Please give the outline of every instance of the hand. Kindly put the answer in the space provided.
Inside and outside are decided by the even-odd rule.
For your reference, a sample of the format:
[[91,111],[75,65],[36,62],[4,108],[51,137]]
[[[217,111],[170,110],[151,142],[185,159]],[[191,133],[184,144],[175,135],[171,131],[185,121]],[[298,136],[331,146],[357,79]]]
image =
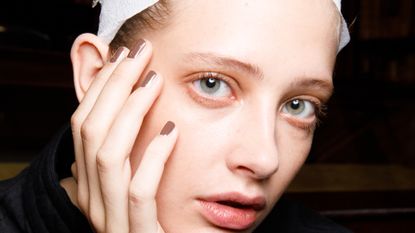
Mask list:
[[[142,74],[151,56],[151,44],[147,41],[141,41],[130,51],[126,48],[120,48],[109,62],[98,73],[71,119],[74,143],[76,164],[73,168],[74,177],[77,183],[77,204],[81,211],[86,215],[96,232],[116,233],[129,232],[151,233],[164,232],[157,220],[157,211],[155,197],[163,171],[165,163],[175,144],[178,133],[173,122],[168,122],[162,130],[160,135],[156,136],[146,149],[137,171],[132,171],[130,164],[130,154],[144,118],[154,102],[160,93],[163,81],[161,76],[151,71],[147,75]],[[138,80],[140,76],[144,77]]]

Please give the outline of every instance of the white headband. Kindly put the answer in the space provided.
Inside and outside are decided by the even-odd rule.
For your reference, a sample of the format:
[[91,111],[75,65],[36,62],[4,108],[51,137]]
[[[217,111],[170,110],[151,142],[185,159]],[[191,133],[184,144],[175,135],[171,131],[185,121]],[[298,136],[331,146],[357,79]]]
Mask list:
[[[93,8],[99,3],[101,4],[101,10],[99,22],[98,36],[103,39],[106,43],[110,43],[118,31],[124,23],[128,19],[139,13],[158,2],[158,0],[93,0]],[[338,48],[338,52],[345,46],[347,45],[350,40],[349,31],[347,25],[343,16],[342,15],[342,20],[340,32],[340,40]],[[333,0],[338,9],[341,15],[341,0]]]

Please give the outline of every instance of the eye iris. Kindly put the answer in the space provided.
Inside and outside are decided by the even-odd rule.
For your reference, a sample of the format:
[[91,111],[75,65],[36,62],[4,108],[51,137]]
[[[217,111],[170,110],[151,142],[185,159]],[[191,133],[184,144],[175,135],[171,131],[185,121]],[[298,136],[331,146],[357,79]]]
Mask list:
[[202,90],[208,93],[215,93],[220,87],[220,82],[218,82],[218,80],[214,78],[207,78],[202,80],[201,81],[201,86]]
[[290,102],[289,107],[289,112],[293,114],[299,114],[303,112],[305,107],[304,101],[298,100],[294,100]]

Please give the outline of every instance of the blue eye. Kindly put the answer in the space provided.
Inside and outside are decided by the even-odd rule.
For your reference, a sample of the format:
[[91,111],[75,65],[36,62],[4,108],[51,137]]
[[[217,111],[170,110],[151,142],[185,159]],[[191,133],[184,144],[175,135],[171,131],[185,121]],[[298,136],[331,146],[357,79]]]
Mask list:
[[314,104],[310,101],[298,99],[294,99],[286,103],[283,108],[283,112],[287,114],[291,115],[297,118],[304,119],[309,118],[315,115],[315,108]]
[[197,90],[203,94],[210,96],[217,97],[223,97],[230,96],[231,94],[231,90],[228,84],[224,81],[220,79],[216,78],[208,77],[210,78],[203,78],[193,81],[193,84]]

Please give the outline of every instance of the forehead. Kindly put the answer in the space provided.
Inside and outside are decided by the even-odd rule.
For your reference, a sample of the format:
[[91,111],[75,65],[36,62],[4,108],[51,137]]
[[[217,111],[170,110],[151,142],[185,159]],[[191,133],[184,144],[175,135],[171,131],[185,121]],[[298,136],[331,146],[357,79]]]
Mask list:
[[[206,36],[206,33],[227,34],[236,33],[245,37],[250,36],[246,33],[255,33],[252,35],[283,38],[286,37],[291,39],[295,38],[300,39],[303,32],[307,32],[308,37],[312,39],[326,38],[327,35],[338,34],[338,29],[340,25],[340,18],[336,7],[332,0],[225,0],[189,0],[185,1],[181,0],[173,0],[171,5],[174,13],[173,21],[173,25],[179,25],[182,30],[190,33],[195,32],[199,32]],[[212,38],[214,34],[207,34]]]
[[264,68],[291,62],[298,62],[300,58],[307,61],[311,67],[315,63],[321,64],[323,62],[330,66],[334,61],[338,43],[340,16],[332,0],[208,0],[173,0],[171,5],[172,11],[170,25],[164,29],[166,40],[177,41],[177,51],[181,50],[222,54],[240,58],[247,61],[261,64]]

